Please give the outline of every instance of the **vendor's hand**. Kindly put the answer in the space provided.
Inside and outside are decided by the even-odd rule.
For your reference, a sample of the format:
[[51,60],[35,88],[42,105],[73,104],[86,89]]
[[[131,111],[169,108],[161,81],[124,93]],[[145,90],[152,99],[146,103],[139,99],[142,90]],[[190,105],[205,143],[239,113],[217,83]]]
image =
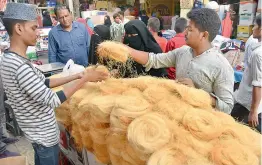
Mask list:
[[84,81],[95,82],[101,81],[107,79],[109,75],[108,74],[104,72],[96,71],[94,67],[93,69],[87,70],[84,72],[82,73],[84,74],[82,78],[81,77],[81,81],[83,79]]
[[258,114],[253,112],[250,112],[248,118],[249,125],[250,127],[254,127],[254,128],[258,126],[259,124],[258,118]]
[[77,74],[77,79],[80,79],[84,77],[85,72],[82,72]]
[[195,86],[192,80],[188,78],[180,78],[182,79],[177,79],[178,83],[184,84],[185,85],[189,87],[194,87],[195,89]]

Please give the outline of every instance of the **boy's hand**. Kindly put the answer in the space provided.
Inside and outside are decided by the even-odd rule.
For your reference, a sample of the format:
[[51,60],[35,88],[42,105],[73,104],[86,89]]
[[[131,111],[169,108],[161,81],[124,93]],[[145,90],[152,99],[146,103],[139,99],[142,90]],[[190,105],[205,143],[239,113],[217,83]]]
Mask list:
[[87,82],[96,82],[101,81],[107,79],[109,75],[108,74],[108,73],[97,71],[94,69],[96,68],[88,70],[87,70],[84,72],[83,73],[81,80],[83,80]]

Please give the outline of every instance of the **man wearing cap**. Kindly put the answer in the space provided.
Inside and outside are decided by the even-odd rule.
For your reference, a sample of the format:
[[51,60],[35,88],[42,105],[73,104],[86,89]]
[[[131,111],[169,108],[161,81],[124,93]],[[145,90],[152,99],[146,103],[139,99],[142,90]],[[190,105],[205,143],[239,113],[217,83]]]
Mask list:
[[[13,110],[17,121],[26,138],[32,143],[35,153],[35,165],[58,165],[59,149],[59,131],[55,117],[54,109],[59,106],[68,98],[88,81],[100,81],[106,78],[109,75],[93,70],[83,72],[85,73],[78,74],[63,78],[55,79],[46,79],[43,74],[34,67],[26,57],[26,51],[28,46],[35,46],[38,33],[37,15],[35,6],[22,3],[8,3],[3,19],[4,25],[10,37],[10,49],[4,53],[0,66],[0,70],[3,86],[8,99],[9,103]],[[73,80],[78,80],[69,87],[64,87],[64,89],[55,93],[50,88],[62,85]]]
[[69,9],[67,6],[57,6],[55,9],[55,13],[59,22],[60,22],[60,25],[55,26],[49,33],[48,40],[48,51],[49,63],[60,62],[66,64],[69,59],[72,59],[75,63],[81,65],[86,66],[88,65],[89,45],[89,39],[90,37],[87,30],[86,29],[85,25],[82,24],[78,22],[73,22],[73,19]]

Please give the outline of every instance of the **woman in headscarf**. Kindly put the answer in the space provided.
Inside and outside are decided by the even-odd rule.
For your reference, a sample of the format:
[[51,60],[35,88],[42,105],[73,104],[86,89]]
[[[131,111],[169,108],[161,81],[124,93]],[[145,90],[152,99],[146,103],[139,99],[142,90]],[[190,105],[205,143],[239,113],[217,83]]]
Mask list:
[[93,31],[88,25],[87,26],[86,20],[82,18],[78,18],[76,21],[85,25],[90,36],[95,33]]
[[110,28],[111,24],[112,25],[110,17],[107,15],[104,17],[104,25]]
[[[124,39],[124,44],[128,45],[128,46],[137,50],[148,52],[157,53],[162,53],[162,51],[160,47],[146,26],[142,21],[138,20],[133,20],[129,22],[124,26],[126,33]],[[145,68],[141,65],[137,63],[134,63],[134,67],[137,72],[138,76],[145,73],[156,77],[165,77],[166,73],[165,69],[152,69],[148,72],[145,72]]]
[[89,54],[88,58],[89,64],[91,64],[96,65],[98,61],[96,53],[97,47],[100,43],[106,40],[110,40],[110,28],[104,25],[98,25],[94,27],[94,33],[91,37],[89,52]]

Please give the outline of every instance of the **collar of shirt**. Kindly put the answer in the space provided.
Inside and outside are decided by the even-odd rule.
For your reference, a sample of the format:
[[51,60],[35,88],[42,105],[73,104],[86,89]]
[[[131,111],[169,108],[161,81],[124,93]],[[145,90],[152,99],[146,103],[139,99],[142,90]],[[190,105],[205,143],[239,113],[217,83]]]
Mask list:
[[3,52],[5,53],[15,55],[22,59],[28,61],[26,62],[30,62],[30,60],[14,52],[7,50]]
[[196,56],[194,53],[193,49],[191,47],[190,50],[192,54],[193,58],[199,58],[203,56],[211,54],[209,53],[212,52],[218,51],[213,47],[211,47],[211,48],[205,51],[201,54]]
[[259,47],[261,46],[261,42],[256,42],[258,43],[254,43],[252,46],[252,51],[253,51]]
[[[72,29],[78,28],[78,24],[74,21],[72,23]],[[57,29],[60,31],[64,31],[64,30],[61,25],[60,23],[58,26],[57,24]]]

